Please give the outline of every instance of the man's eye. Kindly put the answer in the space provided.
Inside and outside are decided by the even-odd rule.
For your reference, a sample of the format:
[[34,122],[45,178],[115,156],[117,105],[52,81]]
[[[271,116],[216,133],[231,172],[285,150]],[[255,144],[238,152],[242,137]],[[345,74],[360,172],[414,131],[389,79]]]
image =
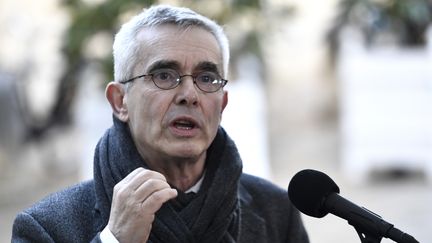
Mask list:
[[210,73],[203,73],[199,75],[198,75],[197,79],[201,82],[206,83],[214,83],[217,79],[218,81],[218,78],[216,74]]
[[201,76],[201,81],[204,82],[211,82],[212,81],[210,76]]
[[159,75],[158,73],[158,78],[161,79],[166,80],[164,79],[169,79],[170,76],[169,73],[160,73]]
[[156,78],[163,80],[170,79],[172,75],[169,74],[171,73],[163,72],[162,73],[158,73],[156,76]]
[[174,72],[172,71],[158,71],[154,73],[153,76],[155,79],[163,81],[172,80],[176,79],[176,76]]

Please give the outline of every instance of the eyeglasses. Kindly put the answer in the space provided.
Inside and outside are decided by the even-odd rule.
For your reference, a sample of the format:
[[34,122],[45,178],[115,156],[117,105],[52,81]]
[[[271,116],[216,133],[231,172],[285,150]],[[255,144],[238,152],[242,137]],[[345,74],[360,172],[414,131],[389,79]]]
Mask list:
[[125,81],[120,81],[120,83],[125,84],[133,81],[140,78],[145,77],[150,77],[154,84],[159,88],[165,90],[173,89],[177,87],[181,82],[183,78],[188,76],[192,77],[194,84],[201,90],[207,93],[212,93],[217,91],[223,87],[227,84],[228,80],[222,79],[217,73],[209,71],[204,71],[199,73],[195,75],[181,75],[174,69],[165,68],[156,70],[151,73],[137,76]]

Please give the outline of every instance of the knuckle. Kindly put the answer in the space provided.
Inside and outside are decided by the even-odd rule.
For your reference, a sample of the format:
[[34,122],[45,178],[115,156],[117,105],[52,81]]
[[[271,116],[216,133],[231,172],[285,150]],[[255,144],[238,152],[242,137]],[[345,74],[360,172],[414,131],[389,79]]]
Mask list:
[[161,205],[170,199],[170,195],[168,191],[166,190],[161,190],[152,194],[149,198],[150,201],[159,206]]
[[142,175],[149,177],[147,178],[151,178],[165,180],[165,177],[161,174],[158,172],[151,170],[145,170],[142,172],[140,172],[144,174]]
[[128,187],[122,186],[115,186],[114,189],[114,194],[113,192],[114,197],[123,198],[127,197],[130,193],[130,191]]
[[154,213],[159,210],[163,203],[165,203],[168,199],[163,191],[159,191],[152,194],[144,201],[143,202],[141,206],[142,210],[147,213]]
[[164,197],[162,193],[158,192],[156,192],[152,194],[150,198],[150,199],[156,203],[160,203],[164,202],[165,197]]
[[135,169],[135,171],[139,171],[146,170],[142,167],[139,167]]
[[163,182],[158,179],[154,179],[152,178],[148,180],[147,183],[149,188],[153,189],[157,189],[163,187],[162,183]]
[[119,183],[114,186],[113,191],[114,195],[118,194],[121,189],[122,189],[122,185]]

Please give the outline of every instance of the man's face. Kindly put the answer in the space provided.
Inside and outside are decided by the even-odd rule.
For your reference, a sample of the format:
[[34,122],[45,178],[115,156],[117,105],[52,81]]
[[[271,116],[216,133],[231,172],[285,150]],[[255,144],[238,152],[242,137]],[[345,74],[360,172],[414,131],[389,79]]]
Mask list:
[[[206,93],[200,90],[195,86],[191,77],[183,77],[179,86],[170,90],[163,90],[156,87],[149,77],[136,79],[125,95],[123,100],[127,111],[127,118],[134,141],[141,155],[146,159],[156,159],[174,158],[185,159],[197,159],[204,156],[205,152],[215,137],[221,118],[222,113],[227,103],[227,93],[221,89],[214,93]],[[181,75],[190,74],[194,75],[213,66],[222,77],[222,58],[220,49],[213,35],[201,28],[194,27],[186,29],[180,29],[173,25],[164,25],[157,27],[143,29],[138,35],[138,41],[142,42],[140,61],[134,69],[132,76],[136,76],[149,73],[159,68],[173,68]]]

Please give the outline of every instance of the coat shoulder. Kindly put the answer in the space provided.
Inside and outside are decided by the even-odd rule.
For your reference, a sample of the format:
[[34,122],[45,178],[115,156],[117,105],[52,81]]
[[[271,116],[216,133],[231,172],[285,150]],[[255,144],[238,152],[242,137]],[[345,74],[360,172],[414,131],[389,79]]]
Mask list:
[[95,207],[96,199],[93,179],[74,185],[63,190],[49,195],[29,208],[18,214],[14,222],[13,229],[13,236],[15,239],[28,238],[45,235],[57,242],[77,242],[92,239],[96,231],[96,222]]
[[69,187],[67,188],[49,195],[25,211],[26,212],[32,215],[37,216],[40,214],[46,215],[50,215],[54,217],[68,217],[68,215],[76,215],[82,213],[88,213],[83,211],[93,210],[95,205],[95,197],[94,184],[93,180],[89,180]]
[[268,204],[268,200],[273,200],[277,203],[286,203],[290,204],[288,197],[287,191],[279,186],[265,179],[255,176],[247,174],[242,174],[240,181],[241,186],[256,200],[264,199]]

